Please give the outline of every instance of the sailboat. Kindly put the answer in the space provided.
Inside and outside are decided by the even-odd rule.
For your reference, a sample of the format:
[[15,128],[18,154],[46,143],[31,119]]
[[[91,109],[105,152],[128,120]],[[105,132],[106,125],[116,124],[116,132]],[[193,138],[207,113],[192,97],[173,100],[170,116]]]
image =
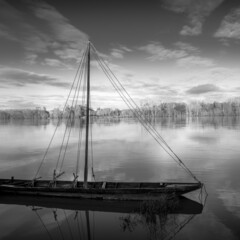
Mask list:
[[[29,180],[17,179],[13,177],[10,179],[0,179],[0,194],[29,195],[68,198],[115,200],[150,200],[159,199],[163,194],[171,198],[176,197],[201,188],[204,186],[176,154],[159,134],[152,125],[150,121],[145,118],[140,109],[104,61],[100,58],[96,49],[90,41],[89,41],[86,49],[82,56],[82,58],[78,70],[79,75],[85,74],[86,82],[86,92],[85,123],[86,127],[85,136],[85,156],[84,177],[83,181],[79,181],[78,177],[78,172],[73,173],[73,181],[64,181],[58,179],[65,173],[54,168],[52,180],[45,180],[38,176],[39,171],[45,158],[56,131],[56,129],[36,174],[33,179]],[[90,181],[88,180],[89,150],[89,136],[90,114],[90,62],[91,52],[94,53],[99,64],[103,71],[126,104],[129,106],[134,115],[162,148],[189,174],[193,177],[194,181],[192,182],[120,182]],[[77,82],[76,90],[74,95],[74,99],[79,97],[79,82]],[[70,110],[68,119],[72,119],[73,115]],[[70,93],[73,88],[73,84]]]

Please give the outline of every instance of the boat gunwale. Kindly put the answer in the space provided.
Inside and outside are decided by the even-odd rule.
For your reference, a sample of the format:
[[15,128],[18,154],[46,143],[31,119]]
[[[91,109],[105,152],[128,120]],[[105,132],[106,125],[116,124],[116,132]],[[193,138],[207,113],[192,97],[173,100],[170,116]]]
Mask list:
[[24,189],[40,189],[38,190],[47,189],[60,189],[64,190],[71,189],[84,190],[82,189],[95,191],[98,190],[113,191],[120,190],[124,191],[125,190],[149,190],[147,191],[154,190],[167,190],[181,188],[185,189],[190,188],[198,189],[202,187],[202,183],[190,183],[168,182],[106,182],[102,181],[98,182],[88,182],[88,189],[84,188],[83,182],[79,182],[74,186],[72,181],[57,181],[53,186],[53,182],[50,180],[38,180],[34,182],[30,180],[25,180],[15,179],[17,180],[0,179],[0,186],[10,187],[14,187],[17,189],[23,188]]

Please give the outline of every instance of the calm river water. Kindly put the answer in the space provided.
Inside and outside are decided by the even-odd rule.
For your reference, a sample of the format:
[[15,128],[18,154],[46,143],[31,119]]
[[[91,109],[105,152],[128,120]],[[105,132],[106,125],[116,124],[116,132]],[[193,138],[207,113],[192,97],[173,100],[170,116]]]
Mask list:
[[[191,201],[179,211],[168,213],[158,213],[154,215],[131,211],[132,207],[124,203],[116,207],[111,205],[103,206],[99,203],[82,203],[83,208],[75,207],[74,202],[59,203],[54,201],[47,206],[38,202],[34,203],[34,199],[10,199],[0,196],[0,239],[125,239],[240,239],[240,231],[240,118],[223,118],[178,119],[161,119],[153,122],[156,129],[166,141],[198,178],[205,183],[208,195],[204,208],[199,208],[199,203],[205,199],[205,193],[199,198],[199,191],[186,195]],[[96,180],[101,181],[192,181],[191,177],[169,157],[136,120],[99,119],[92,122],[92,140],[93,154],[90,150],[89,175],[92,179],[92,165],[94,170]],[[7,122],[1,121],[0,126],[0,178],[16,178],[33,179],[58,122],[52,121],[13,121]],[[72,179],[72,174],[76,169],[79,129],[85,129],[77,120],[72,130],[64,162],[60,157],[59,164],[65,172],[62,179]],[[66,123],[62,122],[59,127],[45,160],[38,175],[50,179],[57,162],[60,147]],[[83,176],[83,155],[81,153],[79,167],[80,180]],[[194,206],[189,209],[190,204]]]

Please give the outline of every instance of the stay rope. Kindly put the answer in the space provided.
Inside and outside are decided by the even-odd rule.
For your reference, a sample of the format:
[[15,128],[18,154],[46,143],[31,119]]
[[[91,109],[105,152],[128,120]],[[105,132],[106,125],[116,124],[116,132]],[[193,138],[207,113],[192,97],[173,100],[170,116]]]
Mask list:
[[[33,180],[37,179],[37,177],[43,164],[45,160],[51,145],[52,145],[53,140],[55,136],[61,120],[61,117],[58,116],[58,119],[57,124],[54,130],[54,132],[51,138],[46,150],[37,170],[34,176]],[[62,112],[64,113],[65,110],[73,89],[76,81],[79,74],[79,72],[82,66],[82,63],[84,59],[85,58],[87,53],[87,49],[86,48],[82,55],[82,57],[80,61],[79,65],[77,69],[77,71],[74,77],[74,80],[72,84],[68,95],[63,108]]]
[[[75,115],[74,118],[71,118],[71,114],[73,107],[74,109],[74,114],[75,114],[77,107],[78,100],[79,98],[80,90],[82,82],[82,80],[84,72],[83,70],[85,69],[84,66],[85,62],[83,60],[83,65],[79,75],[79,80],[77,84],[75,93],[73,98],[70,113],[69,111],[68,121],[70,121],[70,129],[68,133],[67,140],[65,147],[64,153],[63,155],[61,164],[59,172],[61,172],[65,158],[68,145],[70,137],[70,136],[72,129],[72,124],[73,126]],[[66,130],[67,132],[68,124],[68,123],[67,122]],[[74,103],[75,100],[75,105]]]
[[[81,66],[77,83],[74,94],[72,101],[72,102],[68,116],[65,130],[62,142],[60,149],[58,158],[55,169],[57,170],[61,155],[64,144],[65,139],[67,132],[69,124],[70,122],[70,129],[67,138],[65,146],[65,152],[63,154],[62,160],[60,168],[59,173],[61,173],[61,171],[65,157],[66,152],[69,140],[72,127],[72,123],[71,114],[73,109],[75,98],[76,100],[76,95],[79,95],[79,92],[81,84],[82,75],[84,68],[84,59],[85,59],[84,57]],[[75,110],[76,106],[75,106],[74,111],[75,113]]]
[[[79,128],[79,134],[78,139],[79,137],[78,144],[77,160],[75,174],[77,175],[79,171],[79,167],[80,155],[81,146],[82,136],[82,129],[80,125]],[[85,69],[84,75],[83,80],[84,78],[83,85],[83,90],[81,106],[84,106],[85,102],[85,98],[86,86],[87,77],[86,68]],[[85,64],[87,64],[87,59],[85,59]],[[81,113],[82,115],[82,112]]]
[[153,126],[149,120],[144,117],[142,111],[128,93],[121,83],[108,66],[101,58],[98,53],[94,46],[91,44],[92,48],[94,51],[95,58],[105,74],[110,81],[113,86],[123,100],[129,108],[138,119],[140,122],[160,146],[171,156],[173,160],[179,164],[186,172],[197,181],[200,182],[196,177],[171,148],[157,131]]
[[[92,123],[90,123],[90,143],[91,153],[91,157],[92,169],[91,167],[92,173],[92,177],[94,181],[95,181],[95,179],[94,167],[93,162],[94,164],[93,160],[93,144],[92,129]],[[91,108],[91,95],[89,101],[90,99],[90,110]]]

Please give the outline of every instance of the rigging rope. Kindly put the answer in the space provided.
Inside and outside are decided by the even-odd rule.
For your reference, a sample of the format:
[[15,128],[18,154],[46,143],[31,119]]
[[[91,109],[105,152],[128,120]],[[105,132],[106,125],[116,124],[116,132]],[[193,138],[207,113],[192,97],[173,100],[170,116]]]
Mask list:
[[[58,119],[57,124],[51,139],[48,145],[43,157],[35,174],[33,180],[35,180],[36,179],[43,164],[43,163],[45,160],[48,152],[53,140],[58,128],[61,118],[58,117]],[[66,108],[68,100],[69,100],[72,90],[75,84],[75,82],[77,78],[79,71],[81,67],[81,64],[84,58],[84,57],[87,53],[87,49],[86,48],[83,54],[82,53],[82,57],[81,59],[76,73],[74,77],[74,80],[72,84],[68,95],[63,108],[62,112],[64,112]]]
[[79,238],[80,240],[81,238],[84,239],[83,235],[80,229],[80,226],[78,216],[78,212],[77,210],[76,217],[77,222],[77,226]]
[[79,215],[80,215],[81,228],[82,226],[83,239],[86,239],[85,226],[84,228],[83,221],[81,212],[81,210]]
[[[92,47],[94,51],[96,57],[95,58],[99,64],[105,74],[109,80],[120,96],[124,101],[130,109],[139,120],[145,128],[152,136],[157,142],[172,158],[175,161],[186,171],[197,181],[200,182],[196,177],[190,170],[182,161],[171,148],[162,137],[151,124],[150,121],[145,118],[143,118],[143,114],[141,110],[135,102],[131,97],[123,86],[108,66],[99,56],[95,47],[91,44]],[[113,80],[116,79],[117,83]],[[120,87],[116,84],[119,83]],[[162,143],[158,142],[161,141]],[[163,142],[164,146],[162,144]]]
[[51,239],[53,239],[49,231],[44,223],[42,219],[38,213],[38,211],[37,213],[38,209],[34,209],[33,207],[32,212],[33,210],[36,214],[38,218],[42,224],[47,233],[48,237]]
[[[78,84],[77,85],[75,93],[73,98],[72,103],[71,109],[73,108],[74,102],[75,100],[74,113],[75,114],[77,107],[78,100],[80,92],[81,85],[82,81],[83,72],[84,68],[84,60],[83,62],[83,68],[81,70],[83,71],[80,71]],[[71,114],[72,110],[71,110],[68,117],[68,120],[70,120],[70,129],[68,134],[67,141],[65,147],[64,153],[63,155],[61,164],[59,172],[61,172],[66,153],[69,141],[72,128],[72,126],[74,122],[74,118],[71,119]],[[66,130],[67,131],[68,124],[67,123]],[[76,96],[77,94],[77,98]]]
[[[92,170],[92,176],[95,183],[95,176],[93,164],[93,144],[92,131],[92,127],[93,123],[90,123],[90,141],[91,155]],[[90,110],[91,108],[91,95],[89,99],[90,103]]]
[[[79,171],[79,167],[80,155],[81,146],[82,136],[82,129],[80,125],[79,127],[79,132],[78,147],[77,158],[76,169],[75,174],[77,175]],[[84,79],[83,84],[83,90],[82,101],[81,106],[84,106],[85,95],[86,83],[86,69],[85,67],[85,71],[83,79]],[[82,108],[81,110],[81,116],[82,114]],[[87,63],[87,58],[86,61]],[[81,120],[80,123],[81,125]],[[85,64],[87,64],[86,62]]]
[[53,210],[54,218],[57,224],[58,228],[58,229],[63,240],[64,240],[64,236],[58,221],[57,216],[57,209],[55,210]]
[[66,212],[67,211],[63,210],[67,224],[68,230],[69,228],[70,235],[72,240],[74,239],[72,231],[69,223],[68,218],[66,214]]
[[[81,77],[84,67],[84,58],[83,58],[81,63],[82,69],[81,67],[78,79],[77,84],[72,101],[72,102],[69,113],[65,130],[62,142],[59,153],[58,159],[56,164],[56,168],[55,168],[57,171],[58,166],[61,156],[63,145],[64,145],[65,137],[67,133],[69,121],[70,121],[70,124],[72,124],[71,119],[71,114],[73,107],[77,92],[79,91],[79,86],[81,83],[80,79],[81,81],[80,75]],[[66,151],[70,135],[71,131],[72,128],[70,126],[69,134],[67,140],[65,151],[66,154]],[[64,153],[62,161],[60,168],[60,173],[61,171],[65,155]]]

